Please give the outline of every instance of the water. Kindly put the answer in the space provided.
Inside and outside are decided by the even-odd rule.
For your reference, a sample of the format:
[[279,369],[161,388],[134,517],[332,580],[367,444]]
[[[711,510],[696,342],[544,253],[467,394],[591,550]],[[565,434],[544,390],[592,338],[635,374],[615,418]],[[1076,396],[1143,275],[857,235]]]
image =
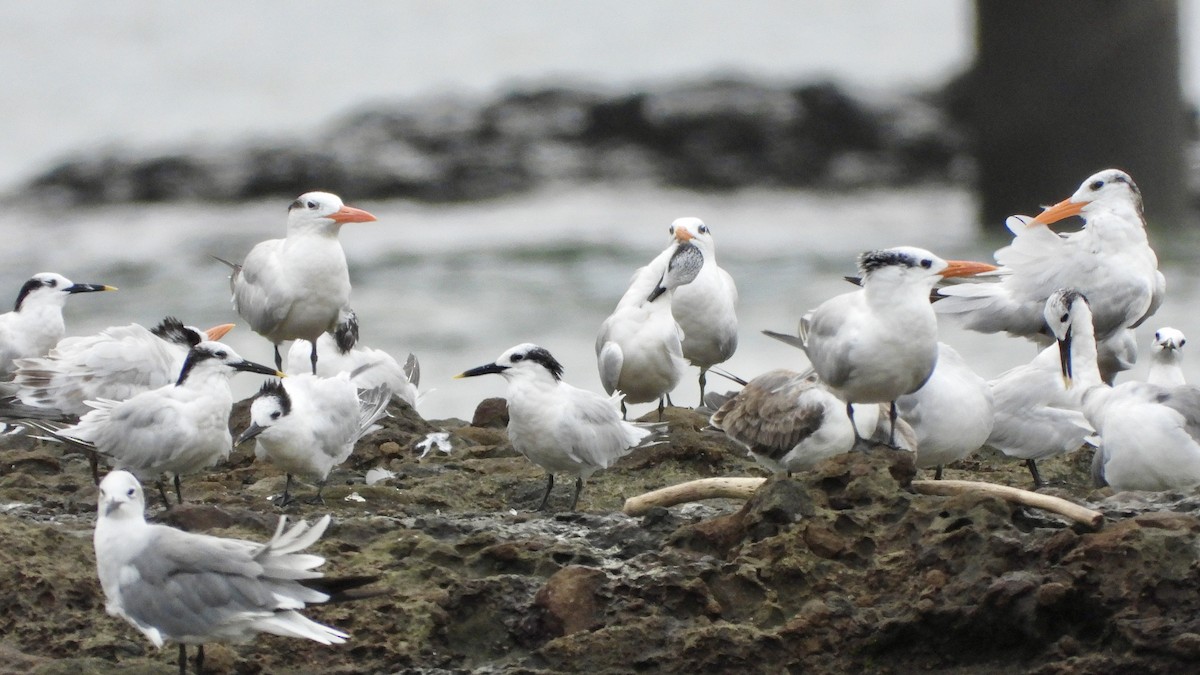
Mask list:
[[[975,205],[970,193],[954,189],[879,190],[839,194],[757,190],[715,195],[631,185],[558,188],[487,203],[435,206],[396,201],[354,204],[376,213],[380,222],[345,226],[341,238],[349,259],[364,343],[402,357],[411,350],[422,360],[423,390],[431,390],[418,408],[427,418],[467,417],[481,398],[504,395],[501,377],[452,380],[453,374],[491,361],[511,345],[531,340],[547,348],[565,365],[568,382],[600,392],[594,352],[595,334],[619,298],[633,270],[653,258],[667,244],[669,222],[682,215],[699,215],[713,228],[720,262],[740,285],[740,348],[726,368],[748,378],[775,367],[804,368],[804,354],[759,334],[762,329],[793,331],[801,313],[849,287],[840,277],[854,272],[854,257],[860,250],[906,244],[924,246],[944,256],[987,260],[1001,240],[980,238],[974,221]],[[5,214],[26,233],[0,251],[0,293],[15,295],[22,282],[35,271],[58,271],[77,281],[116,284],[120,292],[72,297],[66,311],[69,334],[84,334],[126,322],[152,323],[169,313],[200,326],[240,320],[231,310],[225,268],[208,255],[239,260],[256,241],[283,235],[286,203],[121,206],[52,212],[22,208]],[[1032,358],[1035,348],[1023,340],[971,333],[945,325],[942,338],[960,350],[982,375],[991,376]],[[1169,325],[1200,336],[1200,319],[1188,308],[1199,295],[1197,273],[1184,263],[1164,264],[1169,286],[1168,302],[1138,333],[1144,349],[1157,326]],[[225,339],[246,358],[270,363],[271,346],[241,324]],[[673,396],[677,403],[694,404],[699,395],[693,369]],[[250,395],[259,379],[240,374],[234,381],[238,395]],[[1200,381],[1194,358],[1185,362],[1191,381]],[[648,403],[631,407],[636,415],[653,409]],[[1145,357],[1131,376],[1144,374]]]

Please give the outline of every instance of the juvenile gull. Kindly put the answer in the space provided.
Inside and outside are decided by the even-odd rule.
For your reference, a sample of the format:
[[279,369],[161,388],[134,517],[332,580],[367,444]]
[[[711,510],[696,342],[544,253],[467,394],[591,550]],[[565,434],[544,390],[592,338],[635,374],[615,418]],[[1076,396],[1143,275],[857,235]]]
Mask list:
[[94,543],[98,576],[106,598],[105,611],[128,622],[160,649],[168,640],[179,644],[179,673],[186,673],[186,645],[197,645],[196,672],[202,672],[205,642],[245,642],[260,632],[308,639],[324,644],[341,644],[349,638],[346,633],[311,620],[299,613],[308,604],[326,602],[373,579],[327,580],[323,586],[316,568],[326,561],[320,556],[299,552],[317,542],[331,521],[328,514],[311,527],[302,521],[288,529],[282,516],[272,539],[262,543],[191,533],[144,521],[144,491],[135,477],[124,470],[109,473],[100,484]]
[[67,297],[79,293],[118,290],[114,287],[97,284],[76,284],[60,274],[50,273],[38,273],[24,283],[18,295],[13,311],[0,315],[0,377],[6,378],[14,372],[16,359],[41,356],[47,353],[66,334],[62,311]]

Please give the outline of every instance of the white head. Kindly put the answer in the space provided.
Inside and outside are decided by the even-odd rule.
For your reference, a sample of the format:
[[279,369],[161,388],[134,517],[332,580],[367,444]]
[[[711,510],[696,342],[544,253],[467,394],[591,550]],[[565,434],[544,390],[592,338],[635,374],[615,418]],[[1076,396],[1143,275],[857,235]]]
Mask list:
[[1059,289],[1050,295],[1046,302],[1043,315],[1047,326],[1058,343],[1063,376],[1068,384],[1073,379],[1072,348],[1074,340],[1082,335],[1085,340],[1094,340],[1090,305],[1086,297],[1076,289]]
[[1028,224],[1032,225],[1053,223],[1074,215],[1087,214],[1103,209],[1116,211],[1135,217],[1139,222],[1142,214],[1142,199],[1140,191],[1129,175],[1119,169],[1106,169],[1087,178],[1072,196],[1046,209]]
[[53,306],[62,307],[68,296],[78,293],[117,290],[115,287],[97,284],[76,284],[62,275],[54,273],[40,273],[35,275],[23,284],[16,301],[14,309],[19,312],[25,308],[37,306]]
[[667,268],[656,286],[647,297],[647,302],[653,302],[662,295],[679,287],[690,283],[696,279],[705,263],[705,255],[701,249],[692,242],[696,240],[689,240],[678,244],[668,262]]
[[251,404],[250,415],[251,424],[236,439],[235,446],[259,435],[290,415],[292,408],[291,398],[281,380],[273,380],[265,382]]
[[363,210],[344,205],[341,199],[336,195],[324,192],[310,192],[302,195],[292,202],[288,210],[288,231],[314,231],[335,234],[343,224],[355,222],[369,222],[377,220],[375,216]]
[[863,252],[859,257],[858,266],[865,287],[875,280],[886,280],[886,283],[897,284],[916,283],[931,288],[937,281],[943,278],[960,276],[969,276],[997,269],[993,265],[968,261],[946,261],[924,249],[907,246]]
[[143,489],[137,478],[127,471],[119,470],[108,473],[99,485],[98,506],[98,519],[143,520],[145,503]]
[[710,229],[700,218],[690,217],[682,217],[674,220],[669,229],[672,240],[680,244],[690,242],[698,247],[710,259],[715,252],[715,243]]
[[279,377],[284,377],[283,373],[273,368],[245,360],[225,344],[213,341],[204,341],[191,348],[185,361],[176,384],[180,385],[199,374],[221,373],[229,377],[239,371],[252,372]]
[[563,367],[547,350],[531,343],[523,343],[504,352],[495,362],[468,370],[455,377],[462,378],[494,373],[502,375],[510,381],[515,378],[534,379],[561,380]]
[[1171,353],[1177,356],[1181,355],[1181,350],[1186,342],[1186,338],[1182,332],[1176,329],[1169,327],[1162,327],[1155,332],[1153,341],[1152,350],[1156,355],[1163,352]]

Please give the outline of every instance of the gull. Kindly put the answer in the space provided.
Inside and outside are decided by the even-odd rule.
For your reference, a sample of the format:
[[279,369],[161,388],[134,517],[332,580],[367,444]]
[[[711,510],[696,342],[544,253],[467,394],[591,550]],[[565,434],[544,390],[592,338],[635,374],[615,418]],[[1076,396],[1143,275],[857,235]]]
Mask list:
[[[410,353],[402,367],[393,356],[383,350],[371,348],[356,342],[349,350],[343,352],[338,346],[334,335],[325,332],[316,342],[318,357],[316,376],[332,377],[341,373],[358,372],[353,381],[359,388],[370,389],[380,386],[386,386],[394,398],[405,401],[409,406],[415,408],[419,400],[420,367],[416,357]],[[308,370],[311,364],[310,360],[311,346],[306,340],[296,340],[288,351],[286,372],[293,374]]]
[[224,324],[204,330],[186,325],[172,317],[167,317],[151,329],[135,324],[107,328],[95,335],[63,338],[46,356],[17,359],[14,380],[17,398],[28,405],[53,409],[79,417],[93,409],[84,402],[97,399],[124,400],[135,395],[173,382],[177,377],[190,348],[205,340],[220,340],[234,325]]
[[332,377],[321,377],[306,373],[281,380],[267,380],[251,404],[249,426],[237,437],[236,446],[252,438],[257,438],[255,454],[257,460],[269,461],[283,469],[287,476],[284,493],[275,505],[284,507],[294,499],[289,494],[293,473],[316,477],[319,481],[318,493],[308,503],[323,503],[321,493],[333,468],[346,461],[360,438],[380,428],[375,422],[387,415],[386,408],[392,393],[384,386],[361,393],[348,372]]
[[1147,382],[1158,385],[1169,386],[1185,385],[1186,381],[1182,369],[1182,348],[1186,342],[1186,338],[1182,332],[1176,329],[1168,327],[1162,327],[1155,332],[1152,348],[1151,360],[1147,377]]
[[[309,192],[296,199],[289,207],[286,238],[264,241],[254,246],[240,266],[229,263],[233,270],[230,279],[234,309],[249,323],[251,328],[274,343],[276,370],[283,369],[279,344],[289,340],[304,339],[314,343],[322,333],[334,329],[348,304],[351,288],[345,254],[338,240],[339,228],[347,223],[376,221],[376,217],[365,211],[344,205],[338,196],[323,192]],[[315,374],[318,355],[314,345],[310,355],[312,368]]]
[[[1043,345],[1051,343],[1041,314],[1048,297],[1059,288],[1073,288],[1089,297],[1095,321],[1095,333],[1103,351],[1122,350],[1127,338],[1119,335],[1124,329],[1138,326],[1160,306],[1165,294],[1165,279],[1158,269],[1158,258],[1148,243],[1140,191],[1127,173],[1116,169],[1107,169],[1087,178],[1073,195],[1030,219],[1023,217],[1009,218],[1006,224],[1015,236],[1011,244],[995,252],[995,259],[1001,266],[998,283],[961,284],[938,291],[947,297],[936,305],[938,312],[963,317],[965,327],[982,332],[1001,332],[1038,339]],[[1079,230],[1059,235],[1047,226],[1075,214],[1083,218],[1084,226]],[[1122,368],[1122,359],[1106,356],[1104,362]],[[1116,373],[1106,373],[1108,381]]]
[[260,632],[311,640],[327,645],[344,643],[350,636],[338,629],[315,622],[300,613],[308,604],[355,599],[354,589],[376,580],[369,577],[330,579],[315,569],[326,561],[318,555],[300,553],[319,539],[331,522],[328,514],[311,526],[302,521],[288,529],[282,515],[272,539],[262,543],[186,532],[164,525],[146,523],[143,489],[137,479],[126,471],[112,471],[100,484],[94,543],[97,572],[105,597],[107,614],[126,620],[159,649],[169,640],[178,643],[179,673],[186,673],[186,645],[198,645],[195,672],[202,672],[205,642],[246,642]]
[[917,466],[921,468],[936,467],[935,478],[941,480],[943,466],[963,458],[980,448],[988,439],[992,431],[995,417],[993,393],[987,381],[973,371],[962,356],[949,345],[939,342],[936,365],[929,379],[916,391],[897,398],[896,404],[900,417],[911,425],[917,440]]
[[730,274],[717,264],[714,240],[710,228],[698,218],[687,217],[674,220],[669,231],[673,239],[672,245],[659,257],[665,267],[674,249],[683,244],[692,243],[702,254],[703,264],[693,281],[675,289],[671,302],[671,310],[683,333],[682,354],[691,364],[700,368],[699,383],[701,403],[704,399],[707,372],[712,366],[727,361],[736,350],[738,342],[736,307],[738,296],[736,286]]
[[162,474],[173,474],[177,500],[182,503],[180,475],[205,469],[228,457],[232,448],[229,419],[233,401],[228,379],[239,370],[282,377],[280,372],[269,367],[247,361],[223,343],[204,341],[191,349],[175,382],[137,395],[124,401],[102,400],[89,402],[95,409],[83,416],[77,424],[68,428],[40,427],[59,440],[105,456],[115,468],[128,470],[143,477],[159,479],[158,486],[164,502],[169,505],[161,480]]
[[[887,414],[882,405],[865,406],[852,422],[845,412],[845,402],[837,397],[812,371],[801,373],[785,369],[775,369],[746,382],[737,394],[724,401],[710,417],[710,425],[722,431],[731,439],[746,447],[757,463],[774,473],[810,470],[826,458],[850,452],[859,438],[887,437],[881,425]],[[904,449],[915,449],[915,441],[907,424],[901,421],[899,428]]]
[[[946,261],[923,249],[906,246],[865,252],[857,260],[863,288],[825,301],[802,320],[800,340],[818,376],[845,401],[847,414],[853,419],[853,403],[888,403],[893,427],[897,418],[896,399],[919,389],[931,375],[937,359],[937,322],[930,303],[930,290],[942,278],[972,275],[996,269],[991,265],[961,261]],[[889,436],[889,444],[894,445],[894,434]]]
[[637,424],[624,421],[618,408],[620,394],[605,396],[572,386],[562,380],[563,367],[547,350],[531,343],[524,343],[508,349],[494,362],[468,370],[455,377],[460,378],[496,373],[507,380],[507,401],[509,413],[508,435],[514,449],[547,472],[547,488],[538,509],[544,509],[553,486],[555,472],[576,476],[571,510],[575,509],[585,480],[598,470],[606,468],[633,449],[649,440],[654,441],[666,429],[660,424]]
[[38,273],[24,283],[18,295],[13,311],[0,315],[0,377],[8,377],[15,371],[15,359],[43,356],[66,334],[62,310],[68,296],[79,293],[118,290],[114,287],[98,284],[76,284],[60,274],[52,273]]
[[687,365],[682,352],[683,333],[671,311],[673,290],[694,280],[704,265],[704,257],[700,248],[690,241],[676,246],[660,274],[646,273],[644,268],[635,272],[631,284],[613,312],[602,324],[595,345],[601,383],[609,394],[620,392],[625,396],[620,405],[624,415],[626,403],[659,402],[659,417],[661,421],[664,402],[678,383]]
[[1046,301],[1045,318],[1058,343],[1062,378],[1071,394],[1099,435],[1101,447],[1093,457],[1093,474],[1098,483],[1105,482],[1117,491],[1134,490],[1160,491],[1200,485],[1200,388],[1187,385],[1167,386],[1141,382],[1127,382],[1114,387],[1103,382],[1099,373],[1091,309],[1086,297],[1074,289],[1060,289]]

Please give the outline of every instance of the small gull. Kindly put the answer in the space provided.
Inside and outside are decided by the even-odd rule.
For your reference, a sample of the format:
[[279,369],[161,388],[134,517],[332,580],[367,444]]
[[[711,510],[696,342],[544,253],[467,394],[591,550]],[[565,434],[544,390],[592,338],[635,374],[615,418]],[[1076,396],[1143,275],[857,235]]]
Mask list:
[[575,509],[585,480],[596,471],[607,467],[639,445],[654,440],[665,430],[664,425],[630,423],[623,420],[619,407],[620,394],[605,396],[575,387],[562,381],[563,367],[548,351],[533,344],[525,343],[506,350],[495,362],[468,370],[455,377],[462,378],[497,373],[507,380],[507,401],[509,413],[508,435],[514,449],[547,472],[547,489],[537,510],[545,509],[553,485],[555,472],[576,476],[571,510]]
[[65,329],[62,312],[67,297],[79,293],[118,290],[114,287],[98,284],[76,284],[60,274],[50,273],[38,273],[24,283],[18,295],[13,311],[0,315],[0,376],[10,377],[16,368],[15,359],[43,356],[64,337]]
[[1182,369],[1182,349],[1186,342],[1186,338],[1182,332],[1176,329],[1168,327],[1163,327],[1155,332],[1152,348],[1151,360],[1147,377],[1148,383],[1166,386],[1175,386],[1187,384]]

